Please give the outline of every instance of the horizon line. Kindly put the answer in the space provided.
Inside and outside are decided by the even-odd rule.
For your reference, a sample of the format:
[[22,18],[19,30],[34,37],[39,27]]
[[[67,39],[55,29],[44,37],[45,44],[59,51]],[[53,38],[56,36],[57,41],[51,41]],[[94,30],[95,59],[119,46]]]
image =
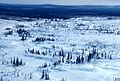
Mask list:
[[45,4],[33,3],[34,4],[28,3],[29,4],[25,3],[22,3],[24,4],[20,3],[19,4],[17,3],[18,4],[12,3],[0,3],[1,6],[1,4],[4,5],[22,5],[20,6],[24,5],[28,6],[26,5],[33,5],[33,6],[37,5],[40,6],[38,5],[43,6],[41,5],[45,6],[43,5],[50,6],[120,6],[120,5],[110,4],[79,4],[81,5],[75,4],[77,5],[73,4]]

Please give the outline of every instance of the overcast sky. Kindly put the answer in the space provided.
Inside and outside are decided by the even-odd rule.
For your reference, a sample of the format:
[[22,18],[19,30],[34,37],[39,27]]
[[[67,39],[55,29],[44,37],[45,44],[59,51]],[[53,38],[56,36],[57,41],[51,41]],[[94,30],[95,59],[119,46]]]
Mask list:
[[4,3],[15,4],[53,4],[66,5],[120,5],[120,0],[0,0],[0,3]]

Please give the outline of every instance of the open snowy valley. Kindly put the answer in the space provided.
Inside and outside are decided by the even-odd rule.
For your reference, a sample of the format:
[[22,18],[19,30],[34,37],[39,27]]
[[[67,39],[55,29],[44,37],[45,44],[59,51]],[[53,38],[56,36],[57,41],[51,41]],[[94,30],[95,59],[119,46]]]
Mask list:
[[31,21],[23,20],[18,21],[16,20],[8,19],[10,20],[4,19],[0,19],[0,81],[120,81],[120,18],[118,17],[93,17],[85,16],[83,17],[74,18],[66,19],[35,19]]

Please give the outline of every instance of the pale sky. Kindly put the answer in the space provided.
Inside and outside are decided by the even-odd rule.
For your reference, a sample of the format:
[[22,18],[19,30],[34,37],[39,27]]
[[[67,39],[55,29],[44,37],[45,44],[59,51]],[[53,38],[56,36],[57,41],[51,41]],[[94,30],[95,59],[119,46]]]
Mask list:
[[65,5],[120,5],[120,0],[0,0],[0,3],[16,4],[52,4]]

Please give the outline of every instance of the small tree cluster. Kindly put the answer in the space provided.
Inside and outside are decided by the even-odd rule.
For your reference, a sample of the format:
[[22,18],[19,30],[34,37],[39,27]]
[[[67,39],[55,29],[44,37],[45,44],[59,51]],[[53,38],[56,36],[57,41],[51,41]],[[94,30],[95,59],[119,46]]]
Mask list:
[[16,59],[14,56],[13,60],[11,57],[11,62],[14,66],[18,66],[23,65],[23,63],[22,59],[19,60],[18,56]]
[[60,52],[59,50],[59,56],[61,56],[65,57],[64,50],[62,48]]
[[48,66],[47,63],[45,63],[41,66],[38,67],[40,68],[46,68]]
[[50,50],[46,51],[48,50],[44,51],[35,50],[34,48],[30,50],[29,48],[28,51],[24,51],[26,52],[33,53],[31,54],[43,55],[45,56],[49,54],[49,55],[53,55],[50,53]]
[[43,67],[46,68],[48,66],[47,63],[44,63]]
[[53,64],[54,68],[57,64],[58,65],[61,63],[68,63],[69,65],[69,63],[84,64],[86,62],[90,62],[92,58],[93,59],[97,59],[106,58],[104,59],[109,58],[111,60],[112,59],[112,55],[108,55],[105,53],[106,54],[98,52],[99,51],[95,48],[94,48],[90,51],[92,52],[89,52],[88,56],[84,56],[85,54],[84,50],[85,51],[87,51],[83,49],[82,53],[80,55],[79,53],[79,57],[78,55],[74,61],[74,59],[72,55],[72,53],[68,52],[69,53],[65,53],[65,52],[62,48],[60,51],[59,50],[57,54],[56,51],[53,53],[51,53],[50,49],[45,51],[40,52],[39,50],[34,50],[36,49],[29,50],[28,48],[28,52],[29,52],[33,54],[44,55],[44,56],[50,54],[48,55],[52,55],[54,58],[56,56],[60,58],[55,62]]
[[27,31],[23,29],[19,28],[18,30],[17,28],[17,32],[21,38],[23,34],[27,34],[25,35],[30,36],[30,33]]
[[103,53],[102,51],[101,56],[99,53],[99,57],[106,59],[108,59],[112,60],[112,55],[105,53],[107,52]]
[[61,60],[57,60],[57,61],[53,63],[54,68],[55,67],[61,63]]
[[6,37],[8,35],[13,35],[13,30],[8,30],[4,33]]
[[93,57],[97,54],[97,52],[95,48],[94,47],[91,54],[90,51],[88,57],[87,61],[90,62]]
[[28,35],[30,38],[30,33],[29,32],[25,30],[20,28],[20,29],[17,30],[17,34],[18,33],[21,38],[22,36],[21,40],[23,40],[23,41],[27,39]]
[[46,56],[44,55],[48,55],[48,53],[49,52],[45,51],[40,52],[39,50],[35,50],[34,48],[31,50],[28,49],[28,53],[29,52],[33,54],[36,54],[41,55],[39,54]]
[[49,79],[49,74],[44,71],[42,73],[41,79],[49,80],[50,78]]
[[67,79],[63,78],[59,81],[67,81],[65,80]]
[[72,58],[72,53],[71,55],[68,51],[67,60],[66,58],[67,61],[65,62],[69,63],[70,63],[70,62]]
[[32,53],[33,54],[38,54],[39,55],[40,54],[39,50],[33,50],[35,49],[29,50],[28,48],[28,52]]
[[35,40],[35,42],[39,42],[50,41],[55,41],[55,39],[51,38],[41,37],[37,37]]
[[23,41],[27,39],[27,35],[25,34],[23,34],[21,40]]
[[80,54],[76,59],[76,64],[81,64],[79,63],[83,64],[84,62],[84,55],[83,57],[84,52],[83,50],[81,57]]

